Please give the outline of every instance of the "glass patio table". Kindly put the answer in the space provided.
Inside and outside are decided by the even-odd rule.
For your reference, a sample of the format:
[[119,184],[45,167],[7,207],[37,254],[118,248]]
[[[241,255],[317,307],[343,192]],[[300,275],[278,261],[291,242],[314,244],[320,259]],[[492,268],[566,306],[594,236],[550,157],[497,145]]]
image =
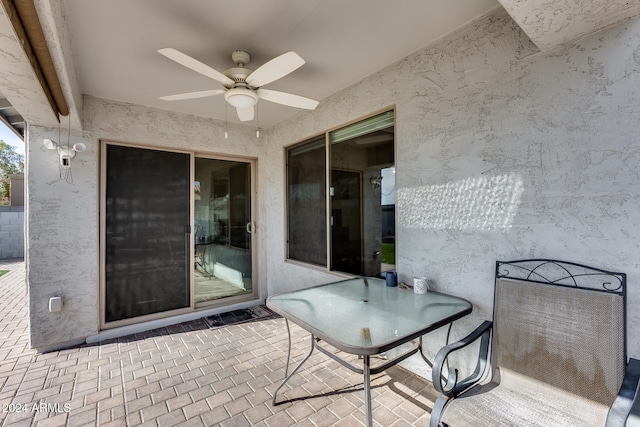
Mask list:
[[[289,340],[289,348],[284,380],[274,392],[273,402],[275,406],[278,391],[300,368],[316,348],[348,368],[364,375],[364,388],[367,422],[368,427],[372,425],[370,377],[396,364],[419,351],[422,355],[422,335],[472,313],[472,304],[461,298],[433,291],[422,294],[416,294],[410,290],[387,286],[384,280],[376,278],[355,278],[271,296],[267,298],[267,307],[285,318]],[[291,339],[289,320],[311,333],[311,347],[309,352],[292,372],[288,374],[291,351]],[[370,357],[398,347],[417,338],[421,338],[412,348],[380,366],[371,368]],[[319,345],[318,341],[324,341],[337,349],[350,354],[361,356],[363,363],[362,369],[352,365],[333,352]]]

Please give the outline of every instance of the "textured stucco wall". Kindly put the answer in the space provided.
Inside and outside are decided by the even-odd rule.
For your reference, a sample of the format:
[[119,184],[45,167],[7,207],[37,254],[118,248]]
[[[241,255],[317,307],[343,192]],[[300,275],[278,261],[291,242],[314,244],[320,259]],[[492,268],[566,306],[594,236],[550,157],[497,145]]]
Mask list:
[[[57,159],[40,147],[42,137],[58,135],[55,129],[30,128],[29,160],[29,239],[32,339],[35,345],[87,336],[97,331],[98,271],[97,220],[98,138],[258,157],[260,267],[258,277],[271,294],[334,280],[339,276],[285,260],[284,147],[350,121],[395,105],[397,142],[396,177],[398,224],[397,242],[399,279],[408,282],[413,275],[428,275],[435,288],[468,298],[474,305],[474,313],[454,325],[452,339],[459,338],[492,314],[494,260],[530,257],[551,257],[627,272],[629,283],[628,330],[630,355],[640,357],[640,265],[637,260],[640,243],[640,145],[637,141],[640,115],[640,21],[634,20],[543,55],[504,11],[480,21],[322,101],[314,112],[301,112],[255,139],[251,128],[234,128],[239,137],[223,141],[219,122],[91,98],[84,99],[85,133],[72,135],[73,142],[85,142],[90,149],[74,160],[72,185],[57,180]],[[60,316],[46,314],[46,301],[55,291],[64,291],[70,305]],[[444,343],[443,333],[436,333],[426,342],[430,353]]]
[[[413,275],[427,275],[436,289],[459,295],[473,301],[475,313],[454,325],[452,339],[458,338],[492,315],[494,261],[534,257],[549,257],[627,272],[629,281],[628,330],[630,355],[640,357],[640,265],[637,260],[640,243],[640,186],[638,128],[640,115],[640,21],[634,20],[543,55],[504,11],[476,23],[324,100],[315,112],[300,114],[272,129],[270,144],[283,146],[391,105],[396,104],[397,163],[396,174],[398,228],[397,241],[399,280],[408,282]],[[328,274],[284,262],[284,245],[275,245],[268,255],[268,292],[278,292],[333,278]],[[284,191],[282,186],[263,188],[271,217],[268,241],[280,241],[284,233]],[[282,153],[267,153],[271,182],[283,175]],[[444,343],[444,333],[436,332],[426,344],[432,352]]]
[[[27,158],[28,177],[27,190],[27,215],[28,229],[26,247],[26,254],[29,290],[30,339],[32,347],[43,348],[55,344],[72,343],[97,331],[98,313],[98,218],[97,214],[98,192],[98,145],[96,141],[76,132],[71,133],[71,145],[82,141],[88,149],[71,160],[72,184],[60,179],[57,153],[46,149],[42,144],[44,137],[66,143],[67,135],[60,141],[57,129],[49,130],[31,125],[28,129]],[[60,313],[48,313],[49,298],[60,295],[64,298],[63,309]]]
[[626,0],[583,0],[579,1],[563,0],[498,0],[520,26],[542,51],[546,51],[564,43],[603,29],[611,25],[633,17],[637,17],[640,13],[640,3]]
[[[31,346],[45,349],[65,343],[74,343],[97,333],[99,328],[99,186],[99,161],[100,139],[195,151],[202,153],[225,153],[257,158],[263,144],[261,139],[255,139],[255,131],[249,128],[229,125],[229,139],[224,139],[224,124],[193,116],[183,115],[144,107],[86,97],[84,101],[85,132],[71,132],[71,145],[81,142],[87,145],[87,151],[77,154],[72,161],[72,184],[60,180],[57,155],[41,146],[44,138],[60,139],[64,145],[67,141],[67,133],[64,129],[59,137],[58,129],[29,126],[28,161],[29,173],[28,210],[29,232],[28,237],[29,289],[31,333]],[[48,303],[50,296],[64,296],[64,307],[61,313],[48,313]],[[256,239],[260,242],[259,232]]]

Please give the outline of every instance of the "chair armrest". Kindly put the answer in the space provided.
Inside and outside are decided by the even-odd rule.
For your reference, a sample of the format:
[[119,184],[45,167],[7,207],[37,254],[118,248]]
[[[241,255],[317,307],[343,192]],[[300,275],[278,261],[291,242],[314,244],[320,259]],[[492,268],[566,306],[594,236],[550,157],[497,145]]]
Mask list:
[[640,427],[640,360],[636,359],[630,358],[620,390],[609,411],[606,422],[606,427],[612,427],[616,426],[625,427]]
[[[488,365],[488,351],[493,322],[489,321],[484,321],[481,325],[464,338],[454,343],[446,345],[439,350],[435,359],[432,371],[432,382],[435,389],[440,393],[450,397],[454,397],[478,381],[482,378]],[[458,382],[458,369],[448,369],[448,375],[446,379],[446,385],[442,385],[442,372],[444,363],[450,353],[461,349],[481,338],[478,361],[474,371],[470,376]]]
[[633,402],[633,404],[626,423],[626,427],[640,427],[640,398],[638,398],[638,394],[636,394],[636,398]]

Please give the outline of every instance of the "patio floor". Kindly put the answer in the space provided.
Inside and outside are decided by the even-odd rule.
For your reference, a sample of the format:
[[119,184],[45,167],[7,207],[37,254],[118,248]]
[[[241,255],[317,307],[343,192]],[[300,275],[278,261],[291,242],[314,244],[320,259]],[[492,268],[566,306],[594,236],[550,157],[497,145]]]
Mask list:
[[[279,400],[286,403],[271,406],[272,393],[283,378],[286,360],[287,338],[285,323],[282,318],[274,318],[209,330],[202,319],[94,345],[87,345],[55,352],[40,354],[29,348],[27,301],[23,260],[0,260],[0,270],[12,270],[0,278],[0,420],[4,426],[129,426],[138,425],[161,426],[267,426],[271,427],[302,426],[362,426],[365,418],[361,377],[321,354],[316,352],[280,392]],[[373,417],[376,426],[399,426],[428,425],[430,410],[437,395],[429,382],[398,366],[372,378]],[[299,361],[308,350],[309,336],[302,329],[292,326],[294,360]]]

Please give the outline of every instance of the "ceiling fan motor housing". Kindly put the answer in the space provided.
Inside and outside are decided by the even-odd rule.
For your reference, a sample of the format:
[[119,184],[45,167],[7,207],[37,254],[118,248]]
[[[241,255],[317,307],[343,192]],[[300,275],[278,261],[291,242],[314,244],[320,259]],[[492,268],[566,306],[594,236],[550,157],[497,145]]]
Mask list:
[[[245,51],[239,50],[233,51],[231,56],[233,61],[238,67],[229,68],[222,73],[237,83],[246,82],[246,78],[254,71],[245,67],[250,61],[250,54]],[[237,84],[232,86],[228,86],[226,88],[237,87]]]
[[[237,83],[244,83],[247,77],[254,71],[247,68],[241,67],[233,67],[235,68],[230,68],[224,71],[223,74],[231,79]],[[235,87],[238,85],[234,85],[231,87]],[[229,88],[232,86],[226,86]]]

